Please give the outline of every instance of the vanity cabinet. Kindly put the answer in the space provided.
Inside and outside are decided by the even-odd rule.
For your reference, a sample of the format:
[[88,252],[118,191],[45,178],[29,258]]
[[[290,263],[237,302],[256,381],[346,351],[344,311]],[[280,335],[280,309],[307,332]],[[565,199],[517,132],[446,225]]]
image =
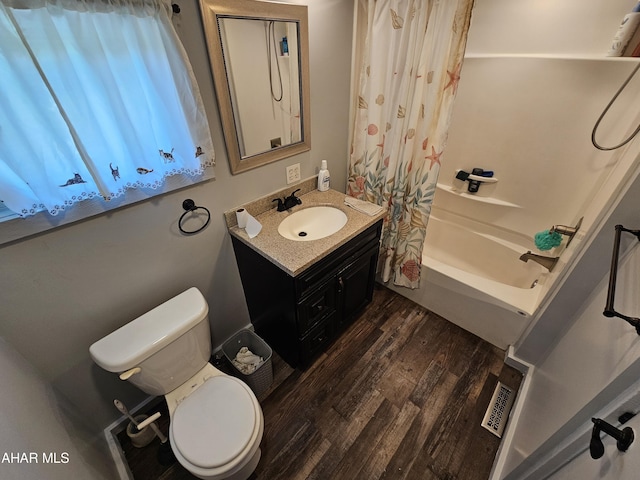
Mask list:
[[380,220],[335,251],[325,256],[296,276],[292,276],[232,235],[233,245],[252,323],[257,333],[292,367],[305,367],[348,327],[360,312],[372,299],[379,248],[379,240],[382,224]]

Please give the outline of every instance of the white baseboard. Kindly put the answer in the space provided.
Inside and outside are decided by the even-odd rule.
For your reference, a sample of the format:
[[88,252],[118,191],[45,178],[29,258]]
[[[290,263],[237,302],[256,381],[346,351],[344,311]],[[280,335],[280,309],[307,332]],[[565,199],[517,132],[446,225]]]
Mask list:
[[505,363],[523,373],[523,379],[514,404],[510,413],[509,419],[489,477],[489,480],[501,480],[508,472],[504,472],[506,461],[515,433],[518,421],[524,407],[530,385],[534,366],[522,360],[515,356],[513,346],[509,346],[505,358]]
[[120,480],[134,480],[125,458],[119,442],[115,434],[107,427],[104,431],[104,435],[105,437]]

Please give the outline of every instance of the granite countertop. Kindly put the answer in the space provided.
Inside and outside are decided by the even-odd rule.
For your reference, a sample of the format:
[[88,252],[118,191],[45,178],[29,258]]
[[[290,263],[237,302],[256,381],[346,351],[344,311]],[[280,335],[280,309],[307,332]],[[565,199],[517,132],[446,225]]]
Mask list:
[[[224,213],[230,234],[240,240],[292,276],[297,276],[320,259],[349,241],[384,217],[384,211],[372,217],[360,212],[344,204],[345,194],[332,190],[321,192],[315,189],[315,176],[303,183],[238,207],[244,208],[262,224],[262,231],[251,240],[244,229],[238,228],[235,216],[236,208]],[[321,239],[308,241],[296,241],[285,238],[278,233],[278,226],[283,219],[301,209],[322,205],[331,206],[342,210],[347,216],[347,223],[340,231]],[[288,195],[297,188],[302,188],[298,195],[303,203],[287,211],[278,212],[272,202],[272,198]]]

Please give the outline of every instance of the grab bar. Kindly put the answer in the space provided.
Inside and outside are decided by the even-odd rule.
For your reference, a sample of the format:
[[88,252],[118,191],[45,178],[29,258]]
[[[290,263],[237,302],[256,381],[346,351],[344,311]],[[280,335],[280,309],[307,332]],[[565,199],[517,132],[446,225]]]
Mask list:
[[614,306],[616,284],[620,243],[621,235],[623,231],[633,234],[640,240],[640,230],[635,230],[627,229],[621,225],[615,225],[615,237],[611,263],[608,290],[606,304],[603,315],[610,318],[613,317],[617,317],[627,321],[630,325],[634,326],[639,336],[640,334],[640,319],[635,317],[630,317],[615,311]]

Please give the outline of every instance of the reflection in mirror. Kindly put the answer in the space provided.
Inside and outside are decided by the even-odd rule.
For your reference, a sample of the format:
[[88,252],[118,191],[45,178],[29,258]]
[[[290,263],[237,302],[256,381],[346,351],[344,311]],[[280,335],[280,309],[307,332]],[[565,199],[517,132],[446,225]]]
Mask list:
[[301,141],[299,74],[297,35],[297,25],[293,22],[280,22],[272,20],[249,20],[233,18],[224,18],[219,21],[222,45],[234,116],[234,121],[241,158],[245,158],[271,149],[296,143]]
[[307,6],[247,0],[226,1],[222,0],[200,0],[212,69],[231,169],[234,174],[305,151],[310,150]]

